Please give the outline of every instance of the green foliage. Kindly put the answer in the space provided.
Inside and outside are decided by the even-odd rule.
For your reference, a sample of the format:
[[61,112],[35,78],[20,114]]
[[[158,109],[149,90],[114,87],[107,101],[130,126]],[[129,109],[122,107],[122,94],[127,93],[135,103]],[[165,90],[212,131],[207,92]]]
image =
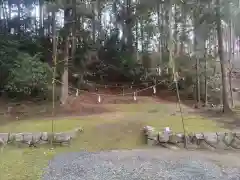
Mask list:
[[35,52],[35,56],[33,56],[26,51],[32,48],[25,48],[25,52],[22,48],[24,46],[27,46],[27,42],[25,45],[21,44],[26,41],[19,41],[15,39],[16,38],[11,36],[5,37],[2,36],[0,40],[0,54],[1,58],[0,63],[0,70],[1,74],[0,79],[1,77],[0,86],[1,90],[6,92],[12,96],[16,96],[16,93],[19,94],[31,96],[42,93],[46,90],[49,79],[51,74],[51,70],[48,64],[44,63],[40,61],[40,57]]
[[[104,64],[109,65],[112,67],[114,67],[114,71],[122,76],[126,77],[130,80],[139,79],[142,73],[143,73],[143,69],[138,65],[134,56],[131,51],[130,53],[128,50],[128,45],[123,42],[119,39],[119,32],[115,31],[106,41],[105,43],[100,49],[98,54],[100,61],[104,62]],[[109,76],[113,76],[110,73]],[[105,70],[108,71],[108,69]],[[112,70],[111,73],[113,73]]]
[[49,78],[51,74],[51,70],[48,64],[41,62],[38,57],[32,57],[28,54],[24,53],[20,53],[16,59],[14,63],[12,68],[10,69],[7,83],[5,86],[5,90],[9,92],[14,92],[28,95],[32,95],[37,92],[35,91],[42,92],[43,92],[47,90],[47,86],[49,82]]

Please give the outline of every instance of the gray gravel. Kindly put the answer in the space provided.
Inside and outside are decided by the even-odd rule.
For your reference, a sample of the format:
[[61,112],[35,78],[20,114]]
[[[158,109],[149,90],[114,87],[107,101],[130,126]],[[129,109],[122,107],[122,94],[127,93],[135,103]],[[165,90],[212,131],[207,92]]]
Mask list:
[[229,153],[219,154],[208,152],[178,151],[172,151],[164,149],[153,149],[151,150],[140,150],[116,151],[93,153],[84,152],[63,154],[57,156],[49,163],[49,167],[45,169],[45,173],[43,176],[43,180],[240,180],[240,158],[239,154],[233,154]]

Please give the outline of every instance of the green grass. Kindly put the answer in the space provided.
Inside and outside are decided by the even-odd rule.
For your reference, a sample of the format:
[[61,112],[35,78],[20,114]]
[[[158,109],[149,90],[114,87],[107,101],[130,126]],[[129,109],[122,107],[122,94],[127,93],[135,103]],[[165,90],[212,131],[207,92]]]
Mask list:
[[[1,155],[0,153],[0,180],[35,180],[40,179],[43,168],[46,166],[48,161],[53,158],[54,155],[64,152],[72,152],[85,150],[90,151],[94,151],[116,149],[130,149],[144,147],[140,135],[140,129],[145,125],[151,125],[159,129],[169,126],[175,131],[182,132],[182,127],[181,118],[178,116],[170,116],[167,112],[167,108],[161,105],[147,105],[139,104],[137,105],[120,105],[115,107],[119,112],[102,115],[97,115],[89,117],[75,118],[66,118],[54,120],[54,127],[55,131],[66,131],[80,126],[84,128],[84,133],[80,135],[77,139],[73,141],[71,147],[57,147],[50,151],[50,147],[43,147],[35,149],[26,148],[18,149],[15,147],[7,147]],[[51,131],[51,120],[31,120],[26,121],[18,121],[12,122],[0,127],[0,132],[26,132]],[[187,131],[191,132],[195,131],[199,132],[204,131],[222,131],[223,129],[217,126],[217,124],[212,121],[203,118],[199,116],[186,116],[184,121]]]
[[[193,132],[201,132],[226,131],[226,129],[219,127],[217,123],[208,119],[206,119],[200,116],[185,116],[184,119],[184,123],[186,132],[190,133]],[[183,126],[181,117],[177,116],[171,116],[160,119],[152,119],[148,121],[148,125],[155,127],[157,129],[162,130],[163,127],[169,127],[175,132],[183,132]]]

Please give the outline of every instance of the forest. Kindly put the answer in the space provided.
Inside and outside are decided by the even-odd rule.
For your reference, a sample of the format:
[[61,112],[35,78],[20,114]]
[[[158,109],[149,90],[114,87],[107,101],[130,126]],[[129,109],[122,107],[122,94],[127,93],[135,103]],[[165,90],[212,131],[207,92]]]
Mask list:
[[[236,64],[239,59],[240,27],[238,21],[240,17],[240,0],[152,0],[146,1],[140,0],[28,0],[2,0],[0,8],[1,19],[0,24],[0,85],[1,97],[22,99],[37,98],[41,100],[58,100],[63,104],[67,101],[70,91],[69,86],[90,91],[94,83],[104,84],[129,83],[135,84],[144,83],[152,84],[162,81],[165,88],[170,87],[174,82],[178,82],[171,90],[180,90],[195,100],[197,105],[222,104],[224,112],[229,112],[234,105],[233,91],[237,91],[237,87],[234,87],[233,78],[237,77],[238,69]],[[52,96],[52,91],[56,92]]]
[[[240,120],[240,0],[0,0],[0,180],[81,179],[229,179],[239,179]],[[208,156],[205,150],[210,150]]]

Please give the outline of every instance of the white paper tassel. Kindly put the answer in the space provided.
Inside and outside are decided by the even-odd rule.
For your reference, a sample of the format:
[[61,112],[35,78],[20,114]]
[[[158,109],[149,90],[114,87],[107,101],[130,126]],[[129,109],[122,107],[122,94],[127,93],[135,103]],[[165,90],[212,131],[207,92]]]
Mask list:
[[77,88],[76,92],[76,96],[79,96],[79,90]]
[[106,88],[107,88],[106,84],[105,87]]
[[156,86],[153,86],[153,93],[156,94]]
[[158,75],[161,75],[161,69],[162,68],[158,67]]
[[160,67],[158,67],[157,66],[156,71],[158,74],[159,75],[161,75],[162,72]]
[[132,86],[129,87],[132,89]]
[[98,95],[98,103],[102,102],[101,101],[101,97],[102,96]]
[[171,132],[170,128],[169,127],[165,127],[164,130],[164,132],[168,132],[167,133]]
[[135,102],[137,100],[136,96],[136,92],[134,92],[134,96],[133,97]]

